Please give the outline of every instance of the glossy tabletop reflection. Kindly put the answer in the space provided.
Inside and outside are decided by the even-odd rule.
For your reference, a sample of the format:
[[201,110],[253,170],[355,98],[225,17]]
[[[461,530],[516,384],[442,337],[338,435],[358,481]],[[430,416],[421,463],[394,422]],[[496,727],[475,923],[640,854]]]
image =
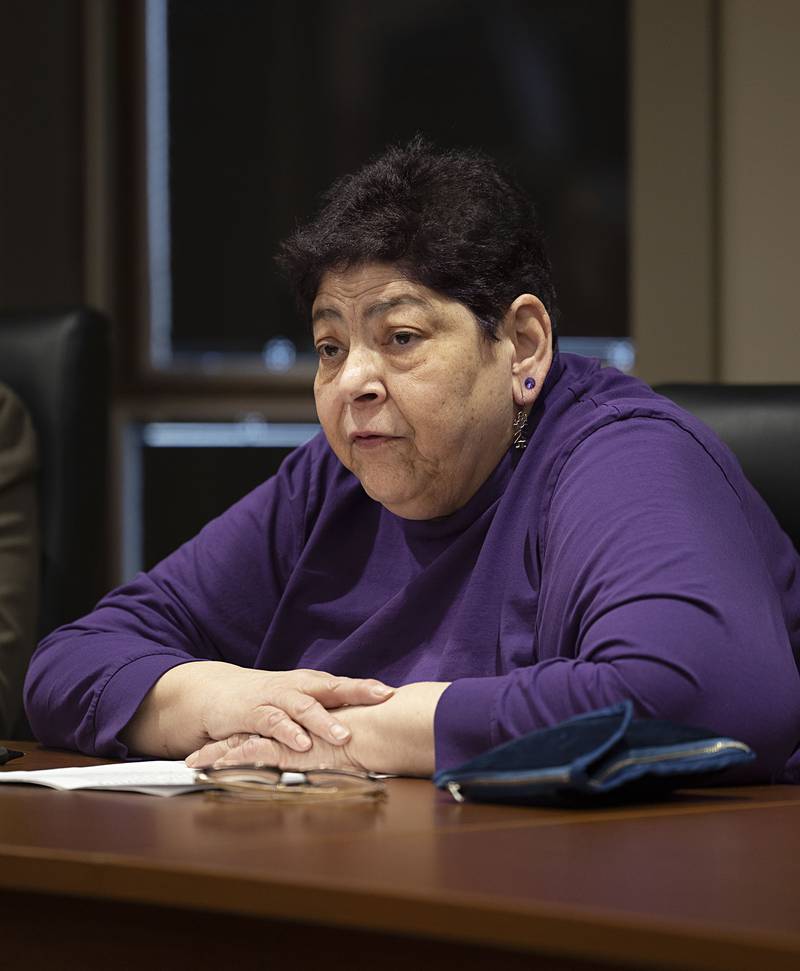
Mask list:
[[[11,890],[136,902],[408,934],[651,967],[735,968],[800,967],[800,789],[788,786],[706,790],[680,794],[667,803],[588,811],[458,805],[425,780],[389,779],[384,802],[302,806],[230,801],[208,793],[166,798],[111,792],[61,792],[33,786],[0,786],[0,887]],[[46,768],[100,761],[17,743],[28,754],[4,767],[8,770]]]

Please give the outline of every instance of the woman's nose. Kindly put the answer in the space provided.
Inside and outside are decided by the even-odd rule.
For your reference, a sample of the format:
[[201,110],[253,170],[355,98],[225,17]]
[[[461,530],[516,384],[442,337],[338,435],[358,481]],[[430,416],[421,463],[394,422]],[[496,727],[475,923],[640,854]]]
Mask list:
[[366,400],[370,401],[381,400],[386,396],[382,367],[379,354],[368,349],[351,347],[339,375],[339,387],[342,394],[350,401]]

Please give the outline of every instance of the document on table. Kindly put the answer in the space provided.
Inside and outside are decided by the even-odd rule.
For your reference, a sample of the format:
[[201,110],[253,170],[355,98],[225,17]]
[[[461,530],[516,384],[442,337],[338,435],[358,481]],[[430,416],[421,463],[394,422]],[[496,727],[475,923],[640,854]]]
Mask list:
[[179,761],[148,761],[84,767],[73,767],[42,770],[0,772],[0,783],[29,783],[62,790],[95,789],[114,791],[136,792],[161,796],[170,796],[213,788],[207,784],[195,782],[195,771]]

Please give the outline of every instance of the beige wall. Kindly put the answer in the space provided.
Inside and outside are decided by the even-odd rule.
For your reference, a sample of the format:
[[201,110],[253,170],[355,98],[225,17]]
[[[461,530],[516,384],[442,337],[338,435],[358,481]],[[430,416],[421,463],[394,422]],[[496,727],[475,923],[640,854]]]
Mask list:
[[797,191],[800,155],[800,63],[796,51],[800,34],[800,1],[789,0],[632,0],[632,285],[632,331],[637,345],[638,373],[651,382],[670,380],[748,382],[800,382],[800,320],[796,282],[800,277],[800,198]]
[[714,20],[711,0],[631,0],[631,200],[631,325],[636,346],[637,372],[651,383],[672,380],[706,380],[714,371],[715,268],[714,233],[714,159],[715,149],[713,47]]
[[721,145],[720,272],[720,378],[732,382],[777,381],[800,382],[800,56],[800,2],[796,0],[723,0],[721,31],[722,50]]

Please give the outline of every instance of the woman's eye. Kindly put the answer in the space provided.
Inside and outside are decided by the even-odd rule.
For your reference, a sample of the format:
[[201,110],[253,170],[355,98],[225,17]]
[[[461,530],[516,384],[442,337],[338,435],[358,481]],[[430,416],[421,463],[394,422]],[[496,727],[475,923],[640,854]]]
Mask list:
[[401,346],[406,346],[411,343],[416,335],[410,332],[397,332],[392,335],[392,340],[397,344]]
[[318,345],[317,350],[320,357],[328,360],[335,358],[339,351],[339,346],[328,343],[325,343]]

